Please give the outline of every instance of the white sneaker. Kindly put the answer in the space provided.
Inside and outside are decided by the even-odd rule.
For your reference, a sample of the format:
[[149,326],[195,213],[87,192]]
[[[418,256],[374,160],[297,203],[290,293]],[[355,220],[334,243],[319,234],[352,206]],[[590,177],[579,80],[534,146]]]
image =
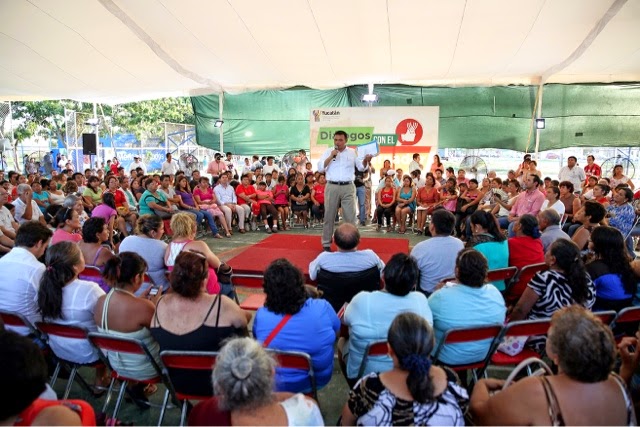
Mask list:
[[272,231],[275,233],[277,233],[278,229],[279,228],[275,225],[272,226]]

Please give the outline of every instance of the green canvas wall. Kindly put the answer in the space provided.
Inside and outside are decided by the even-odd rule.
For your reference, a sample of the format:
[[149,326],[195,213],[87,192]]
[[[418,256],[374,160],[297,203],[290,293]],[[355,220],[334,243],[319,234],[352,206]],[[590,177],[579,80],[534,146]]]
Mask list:
[[[527,145],[538,87],[525,86],[448,88],[393,85],[379,85],[374,90],[379,96],[378,106],[440,106],[439,148],[503,148],[524,151],[534,151],[534,134]],[[224,122],[224,149],[241,155],[262,154],[283,154],[293,149],[309,148],[309,116],[311,108],[362,106],[361,97],[368,89],[364,86],[352,86],[345,88],[321,91],[303,88],[275,91],[263,91],[234,95],[224,94],[223,118]],[[640,84],[612,85],[595,85],[546,85],[543,90],[543,115],[546,119],[546,128],[541,132],[540,151],[573,146],[640,146]],[[197,143],[216,150],[220,148],[220,132],[212,125],[220,117],[218,95],[192,97],[196,123]]]

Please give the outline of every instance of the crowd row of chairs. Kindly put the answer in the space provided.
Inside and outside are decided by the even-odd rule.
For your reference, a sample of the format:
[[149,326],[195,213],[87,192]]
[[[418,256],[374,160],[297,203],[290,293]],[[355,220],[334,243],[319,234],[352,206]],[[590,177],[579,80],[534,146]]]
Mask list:
[[[118,394],[112,414],[112,419],[117,419],[128,385],[133,382],[141,382],[145,384],[164,384],[166,388],[160,410],[158,425],[162,424],[170,399],[181,409],[181,425],[185,424],[189,402],[212,397],[188,394],[177,388],[171,380],[174,370],[200,371],[203,376],[210,377],[217,356],[217,352],[191,352],[163,351],[160,355],[160,361],[156,362],[145,344],[138,340],[99,333],[91,333],[81,328],[53,323],[39,322],[34,325],[20,314],[0,311],[0,315],[5,325],[27,328],[33,337],[44,343],[52,336],[83,340],[88,340],[97,350],[99,361],[84,365],[57,358],[57,364],[51,379],[53,387],[63,367],[70,373],[62,399],[68,399],[74,381],[78,380],[80,385],[91,391],[85,380],[78,373],[79,367],[107,367],[111,372],[111,380],[102,410],[106,414],[113,392],[117,390]],[[526,349],[513,357],[498,351],[499,344],[507,337],[514,337],[546,335],[550,326],[551,319],[539,319],[458,329],[448,331],[434,353],[433,360],[437,362],[442,349],[449,345],[491,340],[486,353],[473,362],[449,367],[460,373],[471,372],[474,381],[485,374],[489,366],[515,366],[527,358],[540,356],[532,350]],[[108,351],[144,356],[154,368],[157,376],[143,381],[121,375],[109,364]],[[303,352],[270,350],[280,366],[307,371],[312,397],[318,400],[314,369],[309,355]],[[619,312],[609,311],[595,313],[603,322],[612,328],[640,324],[640,307],[628,307]],[[388,355],[387,341],[379,341],[368,345],[357,376],[363,377],[368,358]]]
[[[111,373],[111,379],[102,409],[103,413],[107,414],[114,390],[118,393],[111,417],[116,420],[127,392],[127,386],[132,383],[153,384],[163,384],[166,388],[160,410],[158,425],[162,425],[166,410],[171,407],[170,400],[182,411],[180,425],[185,425],[189,401],[202,400],[212,397],[188,394],[176,387],[172,381],[172,376],[176,370],[200,371],[201,375],[210,378],[218,353],[214,352],[164,351],[160,353],[160,361],[156,361],[145,344],[139,340],[92,332],[78,327],[45,322],[38,322],[34,325],[19,313],[0,311],[0,317],[7,326],[27,328],[32,337],[45,345],[44,352],[54,357],[56,366],[49,385],[54,386],[63,368],[69,373],[68,379],[62,399],[68,399],[75,380],[90,393],[94,392],[78,372],[79,368],[86,367],[92,368],[107,367]],[[46,343],[51,336],[89,341],[96,350],[99,357],[97,361],[87,364],[80,364],[59,358],[52,353]],[[108,352],[115,352],[143,357],[154,369],[156,374],[152,379],[142,380],[122,375],[112,367],[107,356]],[[315,374],[310,355],[300,352],[268,349],[281,367],[303,370],[307,372],[311,391],[309,395],[318,400]]]
[[[517,355],[511,356],[498,350],[499,345],[506,337],[528,337],[546,335],[551,324],[551,318],[510,322],[503,325],[497,324],[466,328],[454,329],[447,331],[438,346],[433,356],[433,360],[438,362],[438,357],[443,349],[448,345],[491,340],[486,354],[474,362],[449,367],[457,372],[471,371],[474,381],[477,381],[479,377],[486,376],[487,369],[491,366],[501,367],[514,366],[531,357],[541,357],[534,350],[526,348]],[[627,330],[635,330],[640,322],[640,307],[628,307],[617,313],[613,310],[594,313],[603,323],[615,331],[619,328]],[[358,378],[362,377],[369,357],[382,356],[388,354],[387,341],[378,341],[368,344],[359,369]],[[623,334],[617,334],[618,341],[622,338]],[[528,375],[532,374],[530,367],[527,367]],[[633,328],[624,328],[631,325]]]

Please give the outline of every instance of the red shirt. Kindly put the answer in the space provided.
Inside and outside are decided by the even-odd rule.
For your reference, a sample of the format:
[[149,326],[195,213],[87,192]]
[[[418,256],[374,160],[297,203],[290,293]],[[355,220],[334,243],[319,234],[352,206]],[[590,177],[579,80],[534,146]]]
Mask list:
[[120,167],[120,163],[119,162],[115,162],[110,165],[110,170],[114,173],[112,174],[117,175],[118,173],[118,168]]
[[[544,251],[542,242],[539,238],[535,239],[528,236],[516,236],[508,239],[509,253],[509,266],[514,266],[520,269],[525,266],[544,262]],[[521,277],[523,286],[518,286],[518,289],[513,288],[509,290],[509,294],[517,299],[524,291],[526,287],[526,283],[528,283],[535,273],[531,273],[530,277]]]
[[118,208],[124,206],[124,204],[126,200],[126,196],[122,190],[118,189],[117,188],[115,192],[108,191],[110,190],[105,191],[105,193],[110,193],[114,195],[115,203],[116,207]]
[[257,194],[255,188],[251,185],[247,185],[249,186],[245,187],[242,185],[238,185],[236,189],[237,201],[238,205],[243,205],[248,204],[244,199],[239,196],[242,194],[249,196],[253,194]]
[[384,204],[388,204],[394,201],[394,190],[392,189],[386,190],[383,188],[380,193],[381,201]]
[[313,190],[315,193],[314,197],[317,202],[321,204],[324,204],[325,200],[324,194],[325,190],[325,185],[322,185],[318,184],[313,187]]

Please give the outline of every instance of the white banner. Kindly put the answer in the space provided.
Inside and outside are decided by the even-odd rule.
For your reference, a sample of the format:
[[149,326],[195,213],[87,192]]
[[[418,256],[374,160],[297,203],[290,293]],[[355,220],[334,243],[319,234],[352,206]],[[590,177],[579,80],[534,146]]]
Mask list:
[[375,140],[380,147],[380,154],[371,162],[378,171],[385,160],[390,160],[392,169],[402,168],[405,174],[415,152],[419,154],[424,167],[423,178],[432,161],[432,155],[437,153],[438,139],[439,107],[349,107],[329,109],[312,109],[310,116],[310,154],[316,170],[316,162],[327,148],[333,147],[333,137],[336,130],[343,130],[349,135],[348,146],[355,148]]

